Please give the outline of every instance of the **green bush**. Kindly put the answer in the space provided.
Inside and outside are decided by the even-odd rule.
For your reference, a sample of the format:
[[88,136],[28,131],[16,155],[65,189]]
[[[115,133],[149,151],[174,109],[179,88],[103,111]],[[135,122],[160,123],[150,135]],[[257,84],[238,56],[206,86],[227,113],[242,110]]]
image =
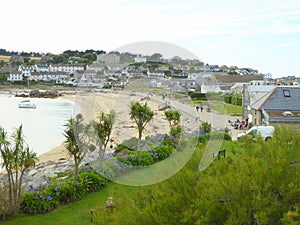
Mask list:
[[113,158],[114,159],[109,159],[104,161],[101,167],[101,172],[107,179],[112,180],[117,177],[123,174],[127,170],[124,168],[126,164],[122,163],[116,158],[115,159]]
[[206,143],[208,139],[206,138],[208,137],[202,134],[201,133],[198,137],[198,142],[201,143]]
[[173,137],[179,137],[183,130],[182,126],[178,125],[179,126],[172,127],[170,131],[170,135]]
[[213,132],[210,134],[210,138],[208,139],[214,140],[218,139],[227,140],[232,140],[232,139],[231,135],[227,132],[223,131],[215,131],[217,132]]
[[96,172],[92,170],[92,171],[85,170],[81,172],[80,172],[77,180],[81,185],[85,187],[87,192],[91,192],[99,190],[106,186],[107,182],[107,180]]
[[107,180],[93,170],[87,168],[83,168],[83,169],[78,175],[77,183],[78,184],[74,185],[73,177],[68,178],[59,183],[58,182],[52,183],[53,182],[48,182],[35,188],[31,186],[28,192],[25,192],[22,197],[21,211],[28,214],[40,214],[45,213],[51,211],[56,208],[60,205],[68,204],[68,203],[77,201],[83,198],[88,192],[91,192],[102,189],[107,183]]
[[209,134],[211,131],[211,124],[207,122],[204,122],[200,125],[199,130],[205,131],[204,132],[205,134]]
[[138,153],[139,152],[134,152],[130,154],[129,158],[128,158],[131,163],[131,165],[136,166],[147,166],[153,164],[153,159],[150,153],[145,151],[141,151]]
[[155,147],[153,151],[150,152],[150,154],[151,154],[154,161],[164,160],[165,159],[171,155],[174,151],[174,150],[173,146],[169,145],[163,145]]

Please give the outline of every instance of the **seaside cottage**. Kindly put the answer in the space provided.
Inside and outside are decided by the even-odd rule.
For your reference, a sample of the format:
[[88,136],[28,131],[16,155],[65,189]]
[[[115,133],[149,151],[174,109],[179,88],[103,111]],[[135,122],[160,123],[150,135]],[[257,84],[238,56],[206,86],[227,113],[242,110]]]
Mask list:
[[300,124],[300,87],[294,86],[278,86],[270,92],[265,95],[257,101],[251,106],[251,110],[250,112],[253,118],[253,125],[265,125],[282,123],[287,124],[295,123]]

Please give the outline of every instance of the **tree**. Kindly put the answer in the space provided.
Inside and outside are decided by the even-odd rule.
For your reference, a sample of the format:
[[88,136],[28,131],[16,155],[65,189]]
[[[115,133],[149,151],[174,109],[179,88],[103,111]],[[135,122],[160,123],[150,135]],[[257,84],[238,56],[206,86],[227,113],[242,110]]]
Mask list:
[[72,157],[73,155],[75,171],[74,172],[74,185],[78,184],[77,183],[77,176],[79,172],[79,166],[89,148],[89,134],[88,130],[90,127],[84,124],[83,120],[83,116],[81,114],[77,114],[75,118],[71,118],[69,119],[67,124],[65,124],[66,128],[64,131],[64,135],[66,139],[65,142],[65,146],[68,152]]
[[115,121],[115,117],[116,117],[115,111],[111,110],[109,114],[105,114],[104,112],[101,113],[99,117],[98,116],[99,121],[94,121],[94,128],[96,132],[97,136],[97,140],[99,147],[99,158],[101,162],[104,158],[105,154],[105,150],[109,141],[111,140],[111,134],[113,125]]
[[154,115],[154,112],[147,106],[147,102],[146,104],[142,105],[138,102],[136,102],[131,104],[130,118],[135,121],[136,125],[137,123],[138,135],[138,140],[139,138],[138,147],[138,153],[139,151],[139,144],[141,140],[142,136],[142,134],[146,126],[152,119]]
[[170,109],[171,110],[167,110],[164,112],[166,119],[169,123],[170,129],[174,128],[173,127],[178,125],[180,121],[180,117],[181,115],[179,111],[180,110],[176,110]]
[[203,122],[200,126],[200,128],[199,129],[204,131],[204,133],[209,134],[211,133],[211,124],[207,122]]
[[18,213],[21,201],[21,196],[23,177],[26,170],[31,167],[35,166],[35,162],[37,161],[37,156],[35,152],[30,151],[28,146],[25,144],[25,140],[23,132],[22,125],[20,125],[14,132],[11,137],[12,142],[9,142],[7,134],[2,127],[0,130],[0,144],[1,156],[3,160],[2,167],[5,167],[6,173],[7,171],[8,187],[9,191],[8,196],[9,202],[9,206],[12,212],[16,214]]

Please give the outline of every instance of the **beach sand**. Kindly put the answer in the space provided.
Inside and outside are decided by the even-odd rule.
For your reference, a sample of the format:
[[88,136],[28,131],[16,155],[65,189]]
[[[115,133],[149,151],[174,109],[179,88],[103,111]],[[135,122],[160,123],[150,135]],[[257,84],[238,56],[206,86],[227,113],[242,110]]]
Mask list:
[[[97,119],[101,112],[108,113],[113,109],[116,113],[116,120],[113,126],[113,129],[111,137],[113,141],[112,143],[113,147],[132,137],[137,137],[138,133],[137,132],[136,125],[130,118],[129,112],[131,103],[134,102],[139,101],[143,104],[146,101],[140,101],[140,97],[136,96],[131,96],[127,93],[119,93],[94,93],[84,94],[84,93],[73,95],[65,95],[60,98],[62,98],[73,102],[81,109],[79,110],[86,122]],[[164,118],[164,111],[159,111],[160,105],[151,101],[147,101],[147,105],[154,111],[154,118],[147,126],[145,131],[142,137],[157,133],[166,133],[170,130],[167,122]],[[70,157],[63,143],[62,144],[39,156],[39,163],[50,161],[57,161],[61,159],[66,159]],[[76,114],[80,112],[75,112]]]
[[[113,140],[112,145],[115,147],[124,141],[133,137],[137,137],[138,135],[135,122],[130,119],[130,107],[132,102],[138,101],[144,104],[145,100],[141,101],[141,96],[135,95],[133,96],[125,92],[111,92],[103,93],[98,92],[96,93],[81,93],[74,95],[63,95],[61,98],[71,101],[75,103],[74,109],[76,109],[78,105],[81,110],[73,114],[81,113],[86,123],[97,118],[101,112],[108,113],[113,109],[116,113],[116,120],[114,124],[111,137]],[[164,134],[169,132],[169,126],[167,121],[165,120],[164,111],[158,111],[164,105],[162,105],[153,101],[147,101],[147,104],[154,113],[154,119],[147,125],[143,134],[143,138],[157,133]],[[60,159],[69,157],[63,143],[61,145],[43,154],[39,158],[39,163],[50,161],[57,161]],[[219,123],[219,126],[225,126],[224,121],[236,118],[232,116],[222,117],[218,120],[214,116],[218,113],[212,112],[210,113],[204,112],[203,113],[199,113],[200,117],[211,123],[212,122]],[[199,122],[192,122],[186,119],[182,118],[182,126],[188,131],[192,131],[199,128]],[[233,130],[233,140],[241,131],[237,130]],[[211,121],[213,116],[215,121]]]

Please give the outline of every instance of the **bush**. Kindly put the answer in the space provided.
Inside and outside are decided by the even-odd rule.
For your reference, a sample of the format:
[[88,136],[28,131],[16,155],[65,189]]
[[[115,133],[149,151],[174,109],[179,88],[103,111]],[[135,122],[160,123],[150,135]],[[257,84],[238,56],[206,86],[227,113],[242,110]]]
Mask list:
[[136,152],[131,153],[128,159],[131,163],[131,165],[136,166],[147,166],[153,164],[153,159],[150,153],[145,151],[140,151],[139,154]]
[[30,214],[40,214],[45,213],[51,211],[61,205],[77,201],[81,199],[89,192],[99,190],[107,184],[107,180],[93,170],[88,168],[84,168],[78,175],[78,184],[74,185],[73,177],[68,178],[61,183],[55,182],[56,183],[48,182],[35,188],[31,186],[28,192],[25,192],[22,197],[21,210],[22,212]]
[[106,186],[107,182],[108,181],[96,172],[92,170],[92,171],[85,170],[81,172],[80,172],[77,180],[81,185],[85,187],[87,192],[91,192],[99,190]]
[[210,139],[214,140],[218,139],[227,140],[232,140],[232,139],[231,135],[227,132],[223,131],[215,131],[217,132],[212,132],[210,135]]
[[204,131],[205,134],[209,134],[211,131],[211,124],[207,122],[203,122],[200,126],[199,129]]
[[206,143],[208,139],[206,138],[208,137],[202,134],[201,133],[198,137],[198,142],[201,143]]
[[158,146],[154,148],[154,150],[149,153],[151,154],[154,161],[164,160],[165,159],[171,155],[174,151],[174,148],[170,145],[160,145],[162,146]]
[[170,135],[173,137],[179,137],[182,132],[183,128],[182,130],[182,126],[178,125],[179,126],[172,127],[170,131]]
[[112,180],[117,177],[121,175],[122,173],[122,169],[120,164],[117,159],[107,159],[109,160],[105,160],[100,167],[100,173],[106,178],[110,180]]

